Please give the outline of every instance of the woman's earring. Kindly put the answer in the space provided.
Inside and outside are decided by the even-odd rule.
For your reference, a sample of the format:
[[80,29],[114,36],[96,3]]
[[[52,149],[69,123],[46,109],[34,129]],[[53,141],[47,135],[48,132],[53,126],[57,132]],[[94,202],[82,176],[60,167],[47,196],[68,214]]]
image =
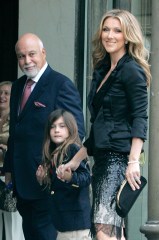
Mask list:
[[126,39],[125,44],[128,44],[128,41]]

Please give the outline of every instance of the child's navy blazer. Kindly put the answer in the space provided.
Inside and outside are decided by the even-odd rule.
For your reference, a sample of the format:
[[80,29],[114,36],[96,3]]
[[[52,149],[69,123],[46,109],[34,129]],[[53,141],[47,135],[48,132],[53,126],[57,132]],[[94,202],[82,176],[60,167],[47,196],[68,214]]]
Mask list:
[[[91,224],[90,215],[91,210],[89,194],[89,186],[91,181],[90,170],[87,161],[83,160],[77,170],[73,172],[73,176],[71,182],[67,183],[68,182],[63,182],[57,178],[56,174],[56,170],[53,166],[52,187],[52,195],[54,210],[54,223],[57,230],[62,232],[67,231],[81,230],[85,229],[89,229]],[[69,161],[76,154],[79,149],[75,144],[71,144],[65,161]]]

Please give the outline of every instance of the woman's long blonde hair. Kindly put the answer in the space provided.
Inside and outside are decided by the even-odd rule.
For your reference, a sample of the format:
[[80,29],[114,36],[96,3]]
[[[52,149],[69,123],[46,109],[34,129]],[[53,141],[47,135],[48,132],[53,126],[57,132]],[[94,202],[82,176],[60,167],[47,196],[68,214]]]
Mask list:
[[104,14],[101,20],[98,31],[96,33],[94,38],[93,43],[94,48],[92,56],[93,58],[93,67],[95,68],[99,63],[99,62],[103,60],[107,53],[102,43],[101,36],[104,22],[107,18],[111,17],[115,18],[119,20],[121,24],[122,31],[124,35],[125,41],[127,41],[128,42],[126,46],[127,51],[129,55],[133,57],[144,70],[147,80],[147,86],[149,86],[150,80],[151,79],[150,66],[148,63],[149,54],[148,50],[144,47],[144,41],[143,36],[139,22],[137,20],[134,15],[133,15],[129,12],[125,10],[117,9],[113,9]]

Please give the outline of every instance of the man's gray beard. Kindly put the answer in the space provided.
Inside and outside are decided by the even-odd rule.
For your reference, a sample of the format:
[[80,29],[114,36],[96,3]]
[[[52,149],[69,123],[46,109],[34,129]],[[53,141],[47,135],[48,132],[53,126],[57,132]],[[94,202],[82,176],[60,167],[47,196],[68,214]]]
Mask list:
[[29,78],[33,78],[37,76],[37,75],[40,70],[36,68],[37,69],[32,70],[31,72],[24,69],[23,68],[23,73]]

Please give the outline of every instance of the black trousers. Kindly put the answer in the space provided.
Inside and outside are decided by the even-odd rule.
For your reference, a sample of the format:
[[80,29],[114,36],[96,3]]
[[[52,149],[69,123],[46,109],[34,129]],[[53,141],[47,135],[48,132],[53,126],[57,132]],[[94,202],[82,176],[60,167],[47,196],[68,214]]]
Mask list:
[[52,205],[51,197],[43,198],[45,199],[31,200],[25,200],[18,197],[17,200],[17,208],[21,216],[23,221],[22,224],[25,240],[55,240],[57,235],[53,222]]

